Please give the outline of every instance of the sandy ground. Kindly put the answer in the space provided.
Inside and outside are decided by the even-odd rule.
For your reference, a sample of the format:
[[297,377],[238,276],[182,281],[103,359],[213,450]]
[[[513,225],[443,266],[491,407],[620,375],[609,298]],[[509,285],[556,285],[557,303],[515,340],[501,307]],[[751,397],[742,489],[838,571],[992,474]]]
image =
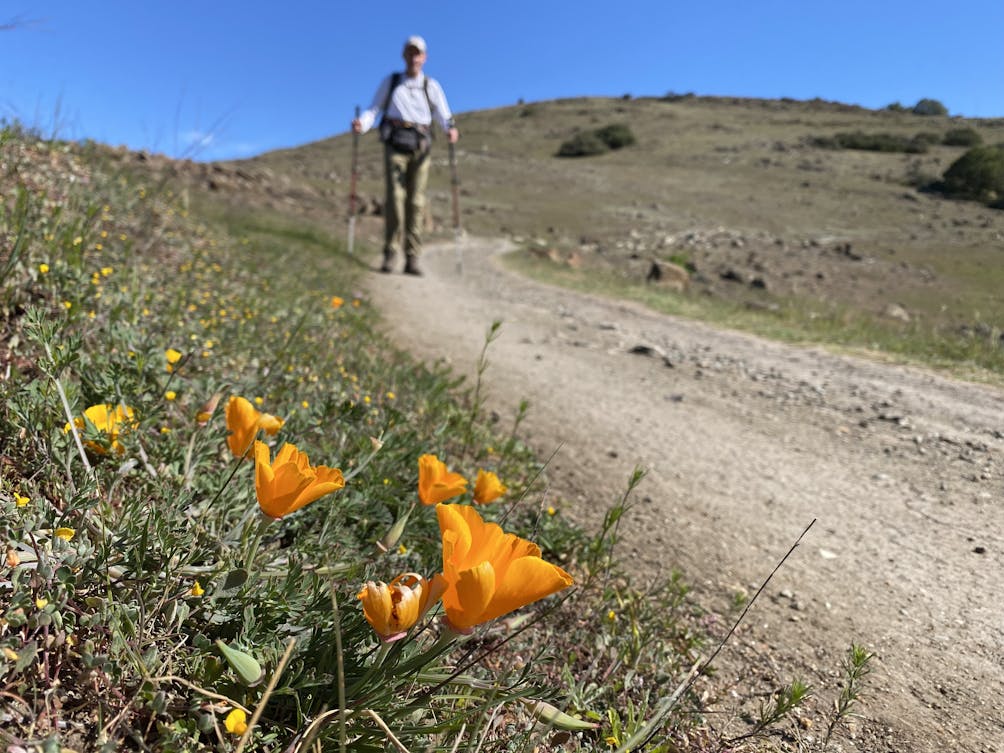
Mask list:
[[[426,360],[445,359],[458,373],[471,375],[491,321],[502,320],[501,335],[489,350],[488,404],[506,419],[523,398],[531,403],[523,437],[545,457],[561,446],[548,474],[575,519],[592,526],[621,493],[634,466],[647,469],[621,552],[644,575],[680,568],[705,603],[723,605],[735,591],[752,592],[811,520],[815,525],[751,611],[742,636],[722,661],[775,685],[799,676],[813,684],[819,706],[831,703],[838,689],[840,659],[852,640],[877,653],[860,720],[830,749],[872,751],[1004,751],[1004,514],[1004,395],[999,391],[919,371],[784,345],[536,283],[504,271],[496,258],[506,250],[504,242],[469,239],[462,244],[463,270],[458,274],[454,243],[428,249],[424,257],[425,278],[374,274],[368,278],[370,294],[385,316],[388,332],[399,345]],[[819,729],[802,732],[807,749]]]

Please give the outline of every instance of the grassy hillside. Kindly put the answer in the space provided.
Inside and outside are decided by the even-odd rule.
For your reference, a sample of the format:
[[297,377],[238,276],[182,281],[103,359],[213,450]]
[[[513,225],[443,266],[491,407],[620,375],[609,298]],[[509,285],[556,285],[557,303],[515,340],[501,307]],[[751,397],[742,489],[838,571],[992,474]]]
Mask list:
[[[543,496],[547,470],[518,439],[521,414],[497,423],[484,415],[476,390],[395,350],[379,335],[379,314],[357,290],[359,271],[325,230],[292,216],[229,204],[173,179],[194,168],[109,149],[46,141],[12,128],[0,130],[0,507],[0,740],[11,750],[303,751],[310,750],[591,750],[656,735],[658,746],[715,734],[701,720],[701,710],[727,692],[702,673],[688,671],[707,644],[707,632],[678,575],[634,586],[614,556],[618,520],[633,503],[631,478],[623,499],[590,501],[611,508],[606,524],[591,537],[567,523],[561,500]],[[657,703],[647,690],[657,683],[682,684],[679,704]],[[451,579],[470,572],[469,563],[481,574],[454,600]]]
[[[987,145],[1004,141],[1004,119],[966,119],[871,110],[836,103],[689,97],[659,99],[577,99],[535,103],[461,115],[459,155],[464,228],[473,233],[513,237],[528,250],[523,269],[567,284],[589,285],[660,307],[780,336],[882,350],[937,363],[999,371],[1002,363],[1001,325],[1004,320],[1004,213],[975,202],[951,200],[926,190],[967,148],[943,145],[947,134],[969,128]],[[351,137],[344,135],[294,149],[273,152],[239,164],[240,168],[274,185],[281,177],[297,188],[299,208],[338,226],[347,211]],[[628,124],[638,143],[597,156],[559,159],[558,148],[575,134],[616,123]],[[372,132],[360,139],[360,189],[367,212],[382,200],[380,145]],[[450,219],[449,173],[443,143],[437,143],[431,186],[434,228],[448,235]],[[652,260],[674,261],[691,271],[685,293],[644,285]],[[925,145],[922,153],[827,148],[847,134]]]

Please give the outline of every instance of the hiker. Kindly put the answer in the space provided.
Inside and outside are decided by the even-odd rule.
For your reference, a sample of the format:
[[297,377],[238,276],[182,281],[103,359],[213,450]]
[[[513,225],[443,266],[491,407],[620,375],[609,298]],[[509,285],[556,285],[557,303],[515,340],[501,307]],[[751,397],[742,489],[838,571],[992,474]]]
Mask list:
[[385,239],[381,272],[391,272],[394,259],[401,245],[400,237],[403,233],[406,274],[422,275],[417,261],[421,251],[421,234],[424,218],[433,118],[437,121],[451,143],[455,143],[459,136],[442,88],[438,82],[421,72],[427,57],[426,41],[421,36],[411,36],[405,42],[403,56],[406,66],[405,71],[391,74],[382,81],[369,108],[352,121],[352,131],[362,134],[372,127],[378,114],[382,113],[379,129],[380,137],[385,145],[385,166],[386,198],[384,207]]

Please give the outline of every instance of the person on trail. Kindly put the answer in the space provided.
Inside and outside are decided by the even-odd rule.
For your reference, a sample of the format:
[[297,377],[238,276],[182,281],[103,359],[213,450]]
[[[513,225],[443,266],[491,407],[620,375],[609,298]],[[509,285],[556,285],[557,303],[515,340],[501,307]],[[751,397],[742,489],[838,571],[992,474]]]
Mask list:
[[382,81],[369,108],[351,122],[353,132],[361,134],[369,130],[375,122],[378,114],[383,113],[379,127],[380,139],[384,142],[386,193],[384,209],[385,225],[385,239],[381,272],[391,272],[394,259],[402,243],[406,261],[404,269],[405,274],[422,275],[418,262],[421,251],[421,233],[424,219],[433,118],[437,121],[451,144],[460,137],[440,83],[421,72],[428,56],[426,42],[421,36],[410,36],[405,43],[403,53],[405,71],[391,74]]

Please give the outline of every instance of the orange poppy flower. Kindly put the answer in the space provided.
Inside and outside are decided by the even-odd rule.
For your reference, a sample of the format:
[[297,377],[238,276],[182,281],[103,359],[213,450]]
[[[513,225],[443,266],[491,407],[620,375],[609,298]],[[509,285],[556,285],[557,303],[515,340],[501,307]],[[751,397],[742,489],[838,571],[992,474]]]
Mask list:
[[418,491],[421,502],[426,505],[438,504],[466,492],[467,480],[457,473],[449,472],[445,464],[432,454],[424,454],[418,459],[419,469],[419,476]]
[[451,627],[459,632],[468,632],[475,626],[494,619],[570,586],[574,580],[562,568],[542,560],[538,546],[513,534],[507,534],[495,523],[485,523],[474,507],[466,505],[450,505],[438,504],[436,509],[442,536],[443,572],[435,578],[445,581],[436,587],[444,589],[442,598],[447,620]]
[[255,483],[258,502],[263,513],[270,518],[278,519],[299,509],[325,495],[345,487],[342,471],[324,466],[311,467],[307,454],[299,451],[294,445],[287,443],[280,448],[274,460],[270,461],[270,451],[267,445],[259,441],[254,441]]
[[494,501],[506,493],[507,487],[502,484],[497,475],[493,472],[481,470],[479,469],[475,483],[474,498],[475,503],[480,504],[488,504]]
[[238,458],[249,456],[252,442],[261,428],[270,436],[274,436],[284,424],[284,420],[270,414],[260,412],[245,398],[238,396],[231,396],[226,406],[226,425],[230,432],[227,438],[228,447],[233,455]]
[[404,573],[389,583],[368,581],[357,595],[362,602],[364,616],[383,642],[392,642],[404,637],[409,629],[414,626],[431,605],[438,601],[441,594],[435,592],[426,579],[414,573]]

